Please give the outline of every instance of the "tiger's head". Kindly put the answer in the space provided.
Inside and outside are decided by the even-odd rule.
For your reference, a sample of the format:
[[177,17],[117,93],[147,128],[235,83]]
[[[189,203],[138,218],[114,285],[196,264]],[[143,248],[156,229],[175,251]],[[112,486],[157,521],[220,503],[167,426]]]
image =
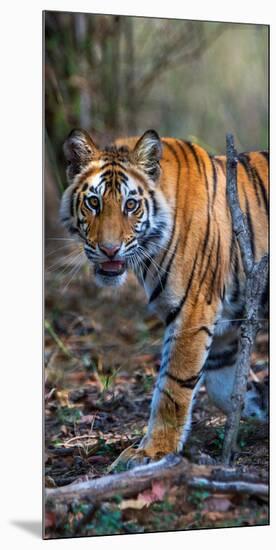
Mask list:
[[160,161],[162,154],[162,145],[158,134],[153,130],[147,130],[131,149],[127,146],[113,146],[100,149],[96,146],[89,134],[83,130],[73,130],[64,143],[64,153],[68,163],[67,176],[69,186],[63,194],[61,205],[61,219],[71,234],[75,235],[83,243],[85,255],[94,266],[96,283],[100,286],[119,286],[125,281],[128,268],[132,268],[139,276],[150,260],[151,256],[159,250],[168,224],[168,215],[166,202],[158,183],[160,176]]

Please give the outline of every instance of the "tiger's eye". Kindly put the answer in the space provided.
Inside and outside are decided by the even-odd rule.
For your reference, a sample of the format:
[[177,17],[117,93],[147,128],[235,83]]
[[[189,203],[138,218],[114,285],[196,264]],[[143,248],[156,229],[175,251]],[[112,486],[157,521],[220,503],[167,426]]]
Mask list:
[[90,196],[89,202],[92,207],[96,209],[97,208],[99,207],[99,200],[96,196],[92,196],[91,198]]
[[137,201],[134,199],[129,199],[126,201],[125,208],[128,211],[133,211],[137,205]]

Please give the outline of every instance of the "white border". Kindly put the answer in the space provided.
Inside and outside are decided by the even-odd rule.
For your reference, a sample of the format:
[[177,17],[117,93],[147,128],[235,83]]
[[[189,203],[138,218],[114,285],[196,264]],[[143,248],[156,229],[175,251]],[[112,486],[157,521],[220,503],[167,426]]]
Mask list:
[[[275,524],[272,513],[272,526],[208,531],[197,531],[97,538],[72,539],[44,542],[26,529],[18,527],[15,522],[39,522],[41,517],[41,396],[42,258],[41,248],[42,236],[41,220],[42,202],[41,180],[42,160],[41,146],[42,92],[42,46],[41,42],[42,10],[80,11],[99,13],[117,13],[135,15],[263,23],[271,24],[272,46],[273,42],[274,23],[272,19],[273,3],[265,0],[258,2],[234,0],[230,2],[204,1],[181,3],[177,0],[172,0],[168,3],[142,0],[133,5],[126,1],[89,0],[48,0],[44,2],[37,0],[33,3],[10,1],[1,8],[1,102],[2,112],[0,120],[1,148],[1,240],[2,244],[1,255],[1,369],[2,373],[1,396],[1,460],[1,523],[5,523],[0,533],[2,546],[13,547],[13,543],[27,544],[30,550],[44,544],[50,544],[51,548],[76,547],[91,547],[104,548],[112,544],[114,548],[143,545],[148,546],[163,542],[195,547],[209,543],[214,550],[222,547],[226,550],[236,544],[259,549],[263,542],[270,549]],[[275,280],[272,269],[271,281]]]

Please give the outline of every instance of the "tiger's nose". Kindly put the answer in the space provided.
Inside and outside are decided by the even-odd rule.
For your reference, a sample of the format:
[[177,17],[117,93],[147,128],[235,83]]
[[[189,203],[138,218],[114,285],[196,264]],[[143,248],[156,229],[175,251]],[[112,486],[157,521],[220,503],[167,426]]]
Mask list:
[[104,243],[100,245],[99,246],[100,250],[110,258],[113,258],[119,250],[121,245],[116,244],[115,246],[113,243]]

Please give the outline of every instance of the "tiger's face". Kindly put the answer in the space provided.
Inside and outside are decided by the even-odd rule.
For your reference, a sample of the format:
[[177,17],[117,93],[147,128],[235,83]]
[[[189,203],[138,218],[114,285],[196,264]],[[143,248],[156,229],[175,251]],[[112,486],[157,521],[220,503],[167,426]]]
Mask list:
[[157,184],[160,172],[161,142],[155,131],[150,130],[143,135],[132,151],[127,147],[112,147],[99,150],[86,132],[78,130],[73,130],[64,144],[64,151],[68,162],[67,177],[70,184],[62,197],[61,210],[61,219],[71,233],[75,234],[83,244],[85,254],[94,267],[96,283],[101,286],[119,286],[126,280],[127,268],[131,268],[139,274],[154,248],[159,246],[166,226],[166,221],[164,198]]

